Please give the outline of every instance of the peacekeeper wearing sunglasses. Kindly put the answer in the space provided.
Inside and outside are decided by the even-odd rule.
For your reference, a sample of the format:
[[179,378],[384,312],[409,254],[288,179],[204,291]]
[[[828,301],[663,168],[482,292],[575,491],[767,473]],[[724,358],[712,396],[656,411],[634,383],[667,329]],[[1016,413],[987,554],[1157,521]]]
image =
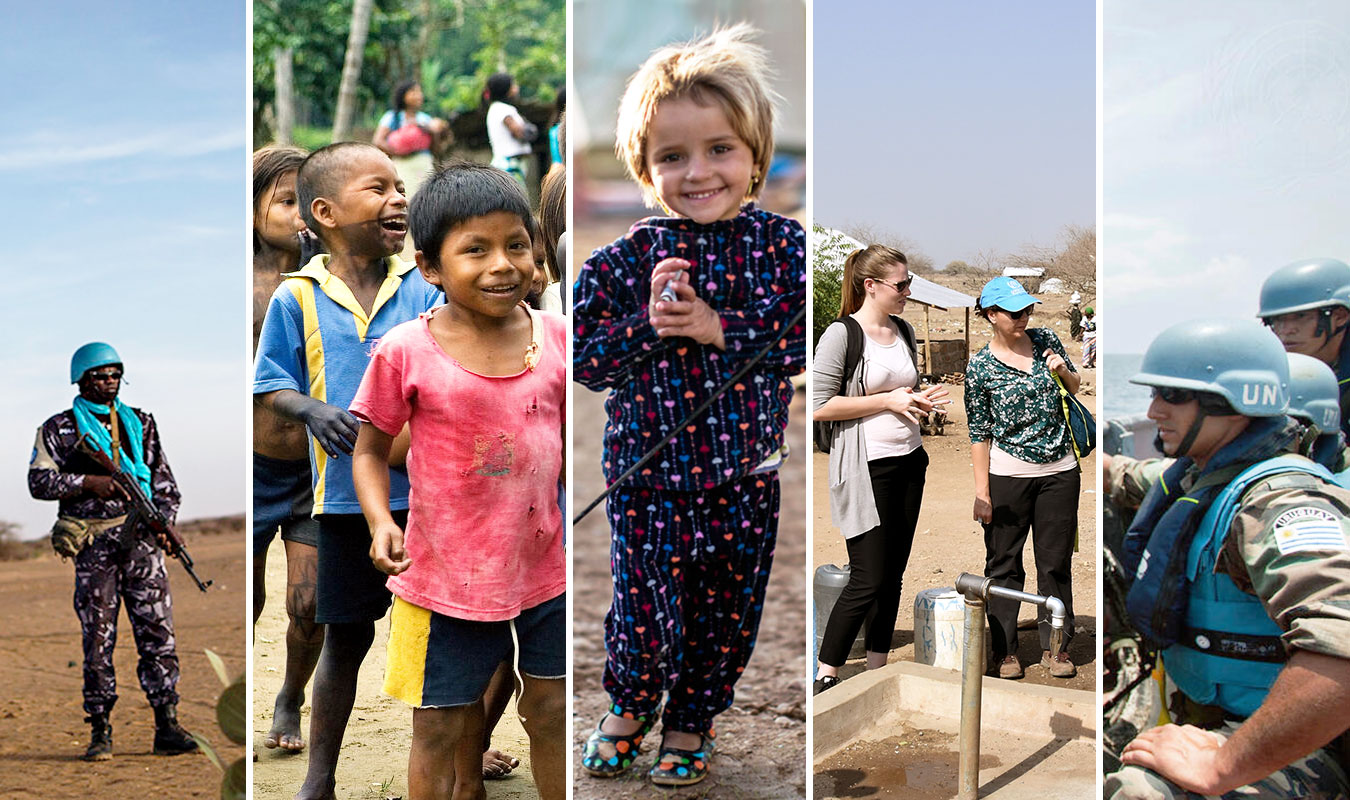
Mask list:
[[154,418],[145,411],[125,405],[119,397],[123,374],[123,360],[110,345],[96,341],[80,347],[72,357],[69,376],[80,392],[69,409],[47,419],[38,431],[28,470],[28,486],[34,499],[59,501],[58,520],[51,539],[58,553],[75,561],[74,605],[81,624],[83,651],[83,707],[92,731],[84,760],[101,761],[113,758],[111,712],[118,698],[113,659],[120,606],[125,604],[139,656],[137,676],[155,715],[154,754],[173,755],[198,750],[198,744],[177,721],[179,667],[173,623],[170,590],[163,554],[152,531],[129,520],[130,498],[102,466],[77,446],[83,437],[139,483],[143,492],[170,521],[175,517],[180,503],[180,492],[162,450]]
[[[1059,385],[1076,394],[1081,381],[1058,337],[1050,329],[1030,327],[1032,307],[1039,301],[1011,277],[997,277],[982,289],[977,310],[993,326],[993,340],[972,357],[966,371],[964,399],[967,415],[975,480],[974,519],[983,524],[986,549],[985,575],[997,585],[1022,592],[1027,574],[1021,557],[1028,534],[1032,533],[1038,593],[1059,598],[1073,620],[1071,561],[1076,536],[1081,474],[1061,405]],[[1017,602],[992,598],[988,604],[991,652],[1000,678],[1022,678],[1024,669],[1018,658]],[[1077,671],[1065,649],[1052,657],[1049,653],[1050,621],[1043,609],[1039,623],[1041,664],[1052,676],[1069,678]]]
[[1290,362],[1277,336],[1255,322],[1221,320],[1182,323],[1164,331],[1149,347],[1132,382],[1153,388],[1148,417],[1157,424],[1159,449],[1174,460],[1151,485],[1124,541],[1121,563],[1130,586],[1125,600],[1130,622],[1149,648],[1159,652],[1170,682],[1166,699],[1174,723],[1146,730],[1123,749],[1123,768],[1105,778],[1105,798],[1228,796],[1275,798],[1340,798],[1350,795],[1344,764],[1338,760],[1336,738],[1350,726],[1350,496],[1321,465],[1297,454],[1304,425],[1290,417]]
[[1262,285],[1258,315],[1280,340],[1286,351],[1314,357],[1331,367],[1341,388],[1340,402],[1342,430],[1350,437],[1350,351],[1350,338],[1346,335],[1350,324],[1350,265],[1336,259],[1320,258],[1294,262],[1274,271]]

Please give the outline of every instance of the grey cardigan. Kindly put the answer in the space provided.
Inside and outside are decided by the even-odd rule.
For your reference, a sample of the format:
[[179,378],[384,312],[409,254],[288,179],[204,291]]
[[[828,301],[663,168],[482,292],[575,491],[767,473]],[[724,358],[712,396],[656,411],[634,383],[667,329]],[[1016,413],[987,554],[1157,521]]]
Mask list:
[[[861,417],[848,420],[836,421],[829,456],[828,472],[832,523],[839,528],[846,539],[860,535],[878,526],[880,522],[871,483]],[[847,330],[843,324],[830,324],[822,335],[815,349],[812,365],[812,410],[817,410],[838,394],[843,375],[847,343]],[[862,396],[867,394],[862,386],[868,361],[864,353],[853,376],[842,393],[846,396]],[[912,328],[905,320],[898,320],[900,325],[910,327],[909,337],[899,334],[906,343],[913,337]],[[911,357],[917,366],[917,359],[911,348]]]

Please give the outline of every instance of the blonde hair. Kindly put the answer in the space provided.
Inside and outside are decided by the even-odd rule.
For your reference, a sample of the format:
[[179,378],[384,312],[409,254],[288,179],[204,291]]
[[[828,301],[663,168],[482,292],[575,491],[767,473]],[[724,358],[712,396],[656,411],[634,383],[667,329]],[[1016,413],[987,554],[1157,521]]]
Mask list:
[[650,126],[661,101],[685,97],[701,105],[716,104],[725,114],[735,134],[750,147],[755,164],[746,198],[756,197],[763,187],[773,152],[774,95],[768,84],[769,69],[766,50],[750,41],[757,31],[745,22],[721,29],[699,40],[667,46],[655,51],[629,80],[619,108],[616,130],[616,151],[634,181],[639,184],[649,205],[654,205],[653,183],[647,163],[647,140]]
[[841,306],[839,316],[843,317],[854,313],[862,307],[864,295],[863,282],[866,279],[883,280],[888,267],[894,264],[907,265],[907,259],[901,251],[884,245],[873,244],[863,249],[853,251],[846,259],[841,286]]

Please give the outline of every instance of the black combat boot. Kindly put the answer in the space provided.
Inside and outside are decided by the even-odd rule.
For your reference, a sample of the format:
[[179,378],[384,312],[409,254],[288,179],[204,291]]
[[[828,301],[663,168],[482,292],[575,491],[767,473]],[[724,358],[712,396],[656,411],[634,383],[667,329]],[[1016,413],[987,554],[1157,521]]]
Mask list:
[[156,726],[153,752],[157,755],[175,755],[198,750],[198,744],[184,728],[179,725],[176,715],[176,704],[168,704],[154,707]]
[[112,731],[108,713],[96,714],[85,717],[85,721],[91,725],[91,735],[90,742],[83,759],[87,761],[105,761],[113,758]]

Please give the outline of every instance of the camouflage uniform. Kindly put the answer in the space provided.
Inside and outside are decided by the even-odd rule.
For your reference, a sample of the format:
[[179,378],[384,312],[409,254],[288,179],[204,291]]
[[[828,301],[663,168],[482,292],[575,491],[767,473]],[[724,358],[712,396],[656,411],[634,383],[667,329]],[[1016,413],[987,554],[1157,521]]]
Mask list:
[[[1350,660],[1350,548],[1294,549],[1284,554],[1276,540],[1277,521],[1289,512],[1307,509],[1339,518],[1342,536],[1350,542],[1350,492],[1304,474],[1281,474],[1262,480],[1247,491],[1218,558],[1216,571],[1229,576],[1240,589],[1260,598],[1267,613],[1284,631],[1281,638],[1287,650],[1301,649]],[[1344,798],[1350,795],[1350,779],[1330,748],[1323,747],[1263,780],[1225,794],[1223,798]],[[1143,768],[1127,767],[1106,777],[1105,798],[1198,798]],[[1173,719],[1179,724],[1193,724],[1229,736],[1242,724],[1219,709],[1186,701],[1172,704]],[[1157,481],[1148,477],[1148,462],[1122,462],[1112,465],[1113,493]],[[1194,480],[1194,470],[1182,482],[1181,491],[1187,491]]]
[[[113,661],[119,607],[125,601],[139,656],[138,677],[152,707],[171,706],[179,701],[175,689],[179,676],[172,619],[172,606],[164,558],[153,536],[142,528],[119,524],[98,535],[75,559],[76,575],[74,606],[81,623],[84,658],[83,680],[84,710],[91,714],[108,714],[117,698]],[[67,410],[48,419],[38,431],[28,474],[30,493],[37,499],[58,500],[60,515],[89,520],[109,520],[128,514],[130,507],[121,497],[101,498],[83,488],[83,475],[108,473],[75,448],[79,437],[73,412]],[[154,504],[172,520],[181,501],[178,489],[163,454],[152,415],[133,408],[143,425],[145,462],[151,471]]]

